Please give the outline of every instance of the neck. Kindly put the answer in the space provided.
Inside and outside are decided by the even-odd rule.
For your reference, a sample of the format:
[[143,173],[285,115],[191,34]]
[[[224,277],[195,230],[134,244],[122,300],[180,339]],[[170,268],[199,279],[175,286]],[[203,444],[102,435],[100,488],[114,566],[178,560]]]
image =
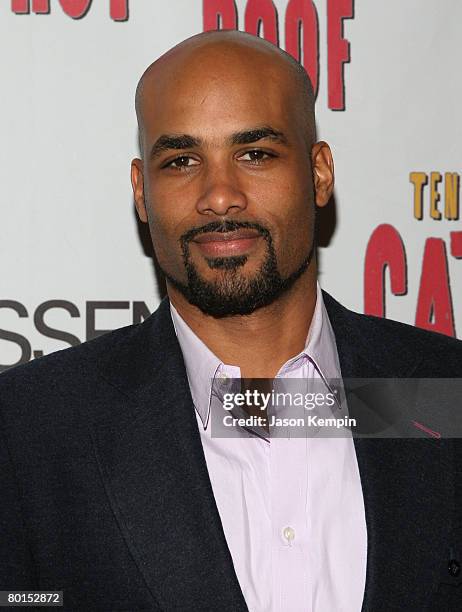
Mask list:
[[168,284],[168,296],[180,315],[192,330],[223,363],[240,367],[242,378],[274,378],[281,367],[286,361],[303,350],[316,304],[316,271],[314,262],[288,291],[269,306],[260,308],[249,315],[239,315],[217,318],[205,314],[199,309],[188,302],[178,291]]

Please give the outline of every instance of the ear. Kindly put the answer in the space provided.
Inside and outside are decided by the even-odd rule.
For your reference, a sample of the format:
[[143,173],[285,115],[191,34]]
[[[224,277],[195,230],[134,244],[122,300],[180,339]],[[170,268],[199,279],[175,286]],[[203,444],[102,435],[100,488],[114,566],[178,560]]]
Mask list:
[[138,159],[133,159],[131,166],[131,180],[135,204],[139,218],[142,222],[146,223],[148,219],[144,195],[143,166],[142,160]]
[[329,145],[325,141],[321,141],[313,145],[311,153],[314,189],[315,193],[315,202],[317,206],[322,207],[327,204],[332,194],[334,186],[334,167],[332,155]]

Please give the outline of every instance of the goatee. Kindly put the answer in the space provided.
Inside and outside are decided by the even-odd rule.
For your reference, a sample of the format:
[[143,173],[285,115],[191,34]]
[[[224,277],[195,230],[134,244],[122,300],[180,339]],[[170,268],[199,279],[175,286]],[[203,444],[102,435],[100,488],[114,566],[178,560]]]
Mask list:
[[[167,280],[192,304],[198,307],[203,313],[216,317],[251,314],[257,309],[272,303],[282,294],[290,289],[308,267],[312,259],[315,248],[313,243],[308,253],[298,268],[287,277],[282,279],[278,269],[276,255],[270,231],[258,223],[230,221],[213,222],[201,227],[191,229],[180,238],[184,264],[187,275],[187,285],[181,282],[163,271]],[[209,232],[225,232],[238,230],[242,228],[256,229],[266,241],[266,251],[265,258],[259,270],[250,278],[244,276],[240,270],[249,259],[246,255],[212,258],[205,258],[211,269],[220,269],[224,271],[221,279],[212,282],[202,279],[191,259],[189,244],[197,235]]]

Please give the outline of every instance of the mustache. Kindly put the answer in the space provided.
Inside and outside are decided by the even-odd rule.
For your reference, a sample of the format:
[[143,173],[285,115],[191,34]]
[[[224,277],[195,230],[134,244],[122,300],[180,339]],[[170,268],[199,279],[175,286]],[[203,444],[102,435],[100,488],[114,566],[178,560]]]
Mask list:
[[253,229],[259,232],[266,240],[271,240],[271,235],[268,229],[259,223],[246,221],[224,220],[211,222],[205,225],[192,228],[183,234],[180,239],[180,242],[183,248],[192,240],[197,236],[202,234],[214,232],[221,233],[225,233],[231,231],[235,231],[239,229]]

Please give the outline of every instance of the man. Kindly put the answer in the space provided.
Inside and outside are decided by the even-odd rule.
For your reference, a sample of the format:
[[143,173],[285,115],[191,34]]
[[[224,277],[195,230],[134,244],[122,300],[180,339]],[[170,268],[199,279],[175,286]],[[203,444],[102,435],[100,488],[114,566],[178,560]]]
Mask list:
[[136,100],[142,156],[132,162],[132,181],[138,217],[149,224],[157,260],[166,277],[168,297],[148,320],[12,370],[0,377],[0,407],[2,420],[0,529],[0,589],[64,590],[64,610],[274,610],[299,611],[457,610],[462,603],[460,565],[462,542],[460,443],[456,440],[435,439],[274,438],[250,428],[238,439],[212,436],[213,382],[222,379],[315,379],[328,387],[329,378],[457,377],[462,374],[461,342],[394,322],[348,312],[318,286],[315,251],[315,209],[328,203],[334,183],[332,156],[327,143],[315,141],[313,93],[305,73],[292,58],[269,43],[243,33],[226,31],[199,34],[176,46],[149,67],[139,83]]

